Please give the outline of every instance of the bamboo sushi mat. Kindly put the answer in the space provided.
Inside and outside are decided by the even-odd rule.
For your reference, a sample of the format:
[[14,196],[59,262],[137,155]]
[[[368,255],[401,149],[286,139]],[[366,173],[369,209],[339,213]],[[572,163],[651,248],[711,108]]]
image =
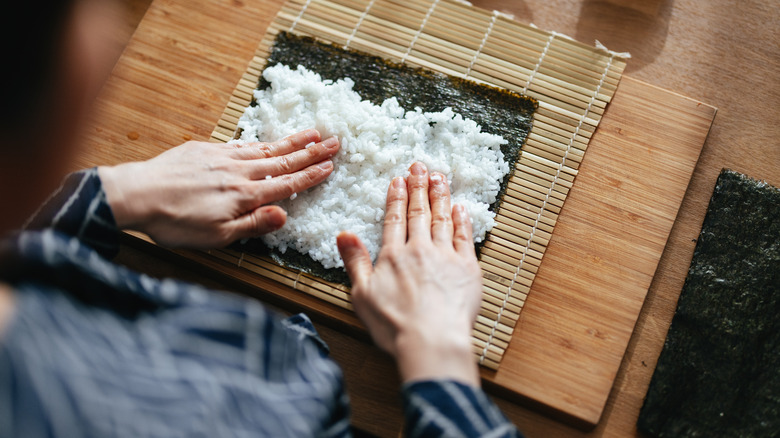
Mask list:
[[[465,3],[451,0],[288,0],[267,31],[248,68],[236,88],[211,138],[225,143],[233,137],[238,119],[249,104],[276,35],[281,31],[289,31],[389,59],[525,94],[538,100],[539,106],[530,132],[501,203],[497,222],[480,254],[483,277],[483,302],[473,332],[473,350],[481,365],[496,370],[507,347],[567,195],[573,184],[589,141],[616,89],[626,63],[618,54],[579,43],[557,33],[546,32],[517,22],[498,13],[475,8]],[[208,253],[232,264],[347,309],[352,309],[347,288],[277,264],[269,259],[231,250],[216,250]]]

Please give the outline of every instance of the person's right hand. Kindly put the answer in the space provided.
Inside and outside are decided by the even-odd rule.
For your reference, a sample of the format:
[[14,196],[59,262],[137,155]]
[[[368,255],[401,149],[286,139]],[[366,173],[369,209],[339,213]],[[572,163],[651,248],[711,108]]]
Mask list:
[[268,204],[288,197],[322,182],[334,170],[331,158],[339,149],[339,141],[334,137],[322,141],[318,131],[310,129],[272,143],[249,143],[242,146],[201,142],[189,142],[171,149],[148,161],[127,163],[98,169],[105,193],[119,227],[144,232],[161,245],[173,247],[208,248],[224,246],[238,239],[256,237],[280,228],[286,221],[286,213],[281,207]]
[[480,268],[475,255],[471,225],[466,210],[461,206],[450,207],[450,193],[446,178],[438,173],[429,175],[423,163],[414,163],[406,183],[402,177],[394,179],[388,191],[382,248],[374,267],[367,250],[358,237],[352,233],[342,232],[337,239],[339,250],[352,283],[351,296],[357,314],[367,327],[376,344],[396,358],[403,382],[437,379],[452,379],[478,387],[479,379],[476,359],[471,349],[471,332],[480,305],[482,285]]

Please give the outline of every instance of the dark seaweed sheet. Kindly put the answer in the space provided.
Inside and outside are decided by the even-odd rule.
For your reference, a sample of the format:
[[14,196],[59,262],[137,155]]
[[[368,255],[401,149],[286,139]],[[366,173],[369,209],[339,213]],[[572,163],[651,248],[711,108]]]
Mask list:
[[732,171],[724,170],[718,179],[670,329],[638,421],[638,428],[648,435],[658,437],[780,437],[780,292],[780,190]]
[[[532,120],[537,104],[535,100],[515,93],[419,68],[414,68],[390,62],[382,58],[320,42],[313,39],[282,32],[277,37],[265,68],[281,63],[293,67],[300,65],[319,74],[324,79],[336,80],[348,77],[355,82],[354,90],[364,99],[378,105],[390,97],[396,97],[401,107],[408,111],[418,107],[427,112],[438,112],[450,107],[456,112],[477,122],[485,132],[501,136],[509,142],[500,148],[512,170],[532,125]],[[258,239],[239,247],[245,251],[269,255],[282,264],[311,273],[326,280],[347,284],[348,280],[342,269],[327,269],[307,256],[289,248],[284,255],[275,250],[269,251]],[[497,213],[509,179],[508,174],[501,186],[498,199],[489,209]],[[271,85],[261,77],[258,88],[263,90]]]

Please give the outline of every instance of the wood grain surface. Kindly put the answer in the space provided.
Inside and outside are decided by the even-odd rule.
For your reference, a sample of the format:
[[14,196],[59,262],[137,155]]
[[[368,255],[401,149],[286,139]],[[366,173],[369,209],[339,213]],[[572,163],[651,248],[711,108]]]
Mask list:
[[[754,2],[734,10],[722,1],[704,5],[694,2],[613,2],[550,1],[546,2],[473,2],[478,6],[513,12],[519,20],[572,35],[583,42],[597,38],[615,50],[630,50],[634,56],[625,74],[696,97],[721,108],[690,185],[619,372],[602,419],[594,430],[586,434],[512,402],[498,399],[500,406],[530,436],[634,436],[636,417],[671,318],[693,248],[715,178],[721,167],[730,167],[776,184],[780,178],[777,138],[778,128],[778,15],[769,3]],[[198,9],[158,0],[151,7],[146,18],[163,19],[175,28],[191,26],[199,14],[217,14],[227,7],[237,9],[230,26],[209,30],[230,35],[184,41],[174,39],[154,30],[153,22],[142,21],[137,32],[145,32],[150,41],[163,48],[154,59],[148,56],[148,46],[132,41],[99,101],[99,117],[87,138],[87,150],[77,165],[91,165],[145,157],[127,153],[127,145],[144,144],[147,152],[160,151],[190,138],[207,138],[228,96],[243,67],[231,64],[231,51],[252,51],[263,33],[242,28],[241,2],[205,4]],[[400,429],[395,371],[388,358],[360,340],[323,325],[323,335],[332,346],[335,358],[344,366],[354,404],[355,425],[383,436],[394,436]],[[234,282],[210,279],[178,260],[172,263],[152,248],[126,246],[120,260],[153,274],[188,278],[247,293],[253,292]],[[209,80],[209,89],[198,89],[170,80],[170,73],[196,82]],[[180,60],[197,57],[197,65],[182,68]],[[139,74],[152,65],[146,80],[138,81]],[[252,22],[261,30],[269,24],[261,19]],[[232,38],[240,40],[239,47],[229,47]],[[277,9],[279,2],[269,2],[267,8]],[[119,105],[131,98],[133,105]]]

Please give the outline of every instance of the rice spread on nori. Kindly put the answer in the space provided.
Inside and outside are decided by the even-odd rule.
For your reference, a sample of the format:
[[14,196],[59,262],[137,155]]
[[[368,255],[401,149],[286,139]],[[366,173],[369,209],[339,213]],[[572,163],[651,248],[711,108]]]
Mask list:
[[638,421],[639,429],[650,436],[661,437],[759,437],[780,436],[780,317],[780,226],[780,189],[725,169],[717,181],[669,332]]
[[[500,147],[511,170],[518,157],[520,150],[531,128],[533,114],[537,103],[532,99],[514,93],[426,70],[392,63],[381,58],[319,42],[311,38],[301,37],[286,33],[279,33],[267,62],[266,69],[278,64],[293,66],[299,65],[318,74],[324,79],[336,80],[347,77],[356,82],[353,88],[364,99],[378,105],[388,98],[395,97],[402,108],[409,110],[419,107],[424,112],[439,112],[449,107],[457,113],[478,123],[484,132],[499,135],[509,141]],[[309,257],[289,249],[283,254],[275,250],[269,251],[260,241],[255,239],[241,245],[236,249],[258,254],[268,254],[284,265],[305,271],[330,281],[347,283],[347,278],[342,269],[326,269]],[[501,184],[498,198],[489,208],[496,213],[509,178],[508,174]],[[270,84],[261,77],[258,89],[267,89]]]

